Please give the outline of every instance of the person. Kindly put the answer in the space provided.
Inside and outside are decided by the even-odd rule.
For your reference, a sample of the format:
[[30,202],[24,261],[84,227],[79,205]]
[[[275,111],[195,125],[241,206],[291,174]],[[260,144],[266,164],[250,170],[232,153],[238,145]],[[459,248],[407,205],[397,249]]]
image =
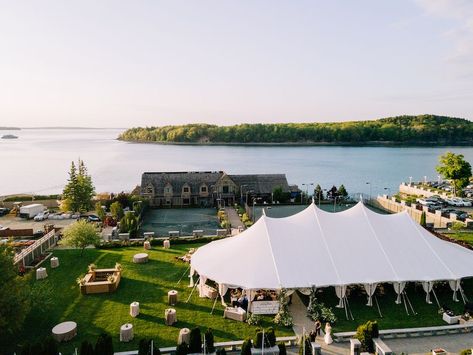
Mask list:
[[325,333],[324,340],[327,345],[331,344],[333,341],[331,334],[332,328],[329,322],[327,322],[325,328]]
[[245,295],[242,301],[241,302],[240,307],[244,309],[246,312],[248,308],[248,299],[246,295]]
[[315,322],[315,332],[316,336],[320,336],[321,334],[321,329],[322,325],[319,319],[318,318]]

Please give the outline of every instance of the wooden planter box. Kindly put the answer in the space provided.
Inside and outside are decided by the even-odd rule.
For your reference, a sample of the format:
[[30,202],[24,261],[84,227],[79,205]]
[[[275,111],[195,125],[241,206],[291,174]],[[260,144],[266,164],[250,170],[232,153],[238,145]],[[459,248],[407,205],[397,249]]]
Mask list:
[[[109,293],[113,292],[117,289],[120,282],[121,276],[121,272],[115,269],[97,269],[92,272],[87,273],[85,277],[85,283],[80,286],[80,290],[82,294]],[[106,277],[113,275],[115,280],[112,282],[108,281]]]

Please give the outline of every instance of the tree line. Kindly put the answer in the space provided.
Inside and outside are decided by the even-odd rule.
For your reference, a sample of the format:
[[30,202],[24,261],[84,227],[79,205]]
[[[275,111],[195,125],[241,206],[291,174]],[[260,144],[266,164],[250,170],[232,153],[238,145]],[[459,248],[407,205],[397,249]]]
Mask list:
[[300,144],[323,143],[334,144],[339,143],[354,144],[379,143],[421,144],[425,143],[448,144],[473,144],[473,123],[465,119],[431,115],[406,116],[406,115],[375,120],[331,123],[289,123],[267,124],[242,124],[230,126],[222,126],[203,124],[176,125],[157,127],[139,127],[128,129],[119,136],[119,140],[132,141],[174,143],[274,143],[296,143]]

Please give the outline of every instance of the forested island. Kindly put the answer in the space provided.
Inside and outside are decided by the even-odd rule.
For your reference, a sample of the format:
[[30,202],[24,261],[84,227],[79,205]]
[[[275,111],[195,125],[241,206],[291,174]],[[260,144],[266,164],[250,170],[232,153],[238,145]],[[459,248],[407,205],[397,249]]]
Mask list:
[[282,144],[307,145],[326,144],[341,145],[345,144],[356,145],[380,144],[407,145],[473,145],[473,122],[465,119],[433,115],[425,115],[411,116],[405,115],[374,120],[325,123],[289,123],[267,124],[242,124],[230,126],[221,126],[205,124],[195,124],[154,127],[140,127],[128,129],[119,136],[118,140],[138,142],[149,142],[175,144]]

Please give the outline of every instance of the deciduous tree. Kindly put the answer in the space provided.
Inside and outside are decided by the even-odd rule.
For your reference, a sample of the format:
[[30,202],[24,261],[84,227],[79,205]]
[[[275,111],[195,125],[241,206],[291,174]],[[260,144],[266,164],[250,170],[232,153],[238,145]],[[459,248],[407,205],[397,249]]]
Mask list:
[[472,175],[472,171],[470,163],[465,160],[463,154],[455,154],[451,152],[446,152],[445,154],[440,156],[439,159],[440,164],[436,166],[437,172],[441,174],[444,179],[451,180],[454,188],[454,195],[461,194],[462,188],[468,185],[469,179]]
[[3,342],[2,338],[13,333],[21,328],[31,306],[30,291],[30,287],[26,280],[18,275],[13,265],[13,257],[12,250],[0,245],[0,334],[0,343]]
[[64,229],[62,242],[66,245],[81,249],[81,257],[86,246],[98,244],[100,242],[100,238],[98,234],[94,225],[85,221],[86,220],[81,220],[71,225],[70,225]]

